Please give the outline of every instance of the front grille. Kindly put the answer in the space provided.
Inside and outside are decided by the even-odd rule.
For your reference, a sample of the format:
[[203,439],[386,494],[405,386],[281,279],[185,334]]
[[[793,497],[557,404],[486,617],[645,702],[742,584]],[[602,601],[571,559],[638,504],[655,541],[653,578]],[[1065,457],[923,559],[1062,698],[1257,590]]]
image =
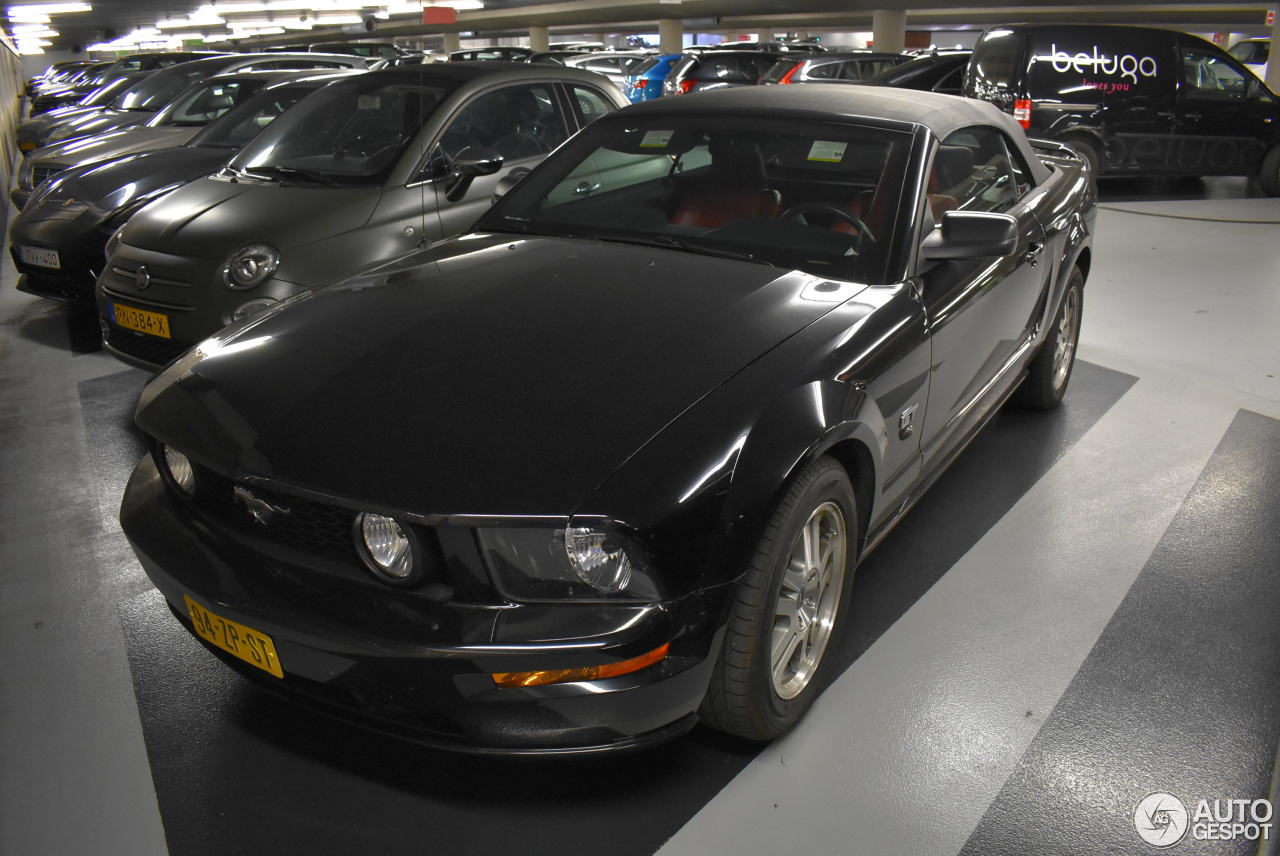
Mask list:
[[201,466],[197,466],[196,478],[197,488],[196,497],[202,510],[223,522],[256,535],[306,552],[342,560],[359,560],[353,536],[354,511],[278,492],[255,484],[249,489],[253,496],[277,510],[268,514],[265,522],[256,521],[247,505],[235,496],[236,482]]
[[109,330],[104,344],[125,355],[157,367],[166,365],[191,348],[192,343],[141,334],[113,325],[109,325]]
[[44,181],[66,169],[66,165],[56,164],[38,164],[34,166],[32,174],[32,189],[38,188]]

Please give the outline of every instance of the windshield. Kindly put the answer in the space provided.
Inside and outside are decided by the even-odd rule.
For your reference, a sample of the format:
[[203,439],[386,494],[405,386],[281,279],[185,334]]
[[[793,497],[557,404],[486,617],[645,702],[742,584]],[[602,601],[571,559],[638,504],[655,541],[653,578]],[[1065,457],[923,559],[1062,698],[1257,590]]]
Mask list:
[[326,86],[280,121],[275,122],[230,162],[231,169],[258,177],[310,178],[328,183],[375,184],[384,180],[452,84],[441,81],[422,82],[406,76],[387,77],[381,75],[369,78],[359,77]]
[[317,84],[301,84],[272,88],[261,92],[223,115],[192,139],[190,145],[200,147],[210,147],[241,148],[283,113],[307,95],[319,88]]
[[235,106],[245,101],[262,89],[267,81],[263,79],[222,81],[203,81],[192,86],[161,111],[149,124],[153,127],[164,126],[203,126],[219,117]]
[[903,193],[911,134],[850,123],[736,118],[678,118],[658,117],[604,119],[590,126],[511,191],[481,219],[477,229],[649,244],[674,250],[737,257],[819,275],[868,282],[882,282],[891,255],[897,198]]
[[193,83],[214,71],[207,66],[200,64],[193,69],[188,65],[179,65],[150,75],[123,95],[113,106],[117,109],[148,112],[157,112]]

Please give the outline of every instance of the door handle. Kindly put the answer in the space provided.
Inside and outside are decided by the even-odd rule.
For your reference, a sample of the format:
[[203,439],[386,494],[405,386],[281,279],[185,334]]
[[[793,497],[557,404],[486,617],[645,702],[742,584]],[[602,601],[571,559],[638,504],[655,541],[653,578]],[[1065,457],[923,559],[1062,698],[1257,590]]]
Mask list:
[[1031,242],[1028,251],[1023,255],[1023,260],[1033,267],[1037,265],[1039,258],[1043,251],[1044,245],[1039,242]]

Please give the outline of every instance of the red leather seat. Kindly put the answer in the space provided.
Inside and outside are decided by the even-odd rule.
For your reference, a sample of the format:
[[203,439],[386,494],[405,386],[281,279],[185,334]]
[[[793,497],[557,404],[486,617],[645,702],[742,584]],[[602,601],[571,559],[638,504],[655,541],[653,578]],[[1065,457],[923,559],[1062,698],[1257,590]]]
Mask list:
[[776,218],[781,210],[781,198],[778,192],[769,188],[763,157],[757,145],[735,141],[713,141],[708,149],[712,159],[709,176],[688,188],[681,196],[670,219],[673,224],[707,228],[715,228],[735,220],[751,218]]
[[[943,214],[958,207],[957,198],[938,191],[952,188],[971,176],[973,171],[973,157],[971,149],[961,146],[940,146],[931,171],[926,190],[927,198],[935,224],[940,221]],[[884,226],[887,194],[883,192],[883,186],[879,184],[875,190],[864,191],[853,198],[846,207],[847,211],[860,219],[875,236],[879,237]],[[857,234],[858,230],[853,225],[842,220],[836,220],[831,227],[835,230],[849,234]]]

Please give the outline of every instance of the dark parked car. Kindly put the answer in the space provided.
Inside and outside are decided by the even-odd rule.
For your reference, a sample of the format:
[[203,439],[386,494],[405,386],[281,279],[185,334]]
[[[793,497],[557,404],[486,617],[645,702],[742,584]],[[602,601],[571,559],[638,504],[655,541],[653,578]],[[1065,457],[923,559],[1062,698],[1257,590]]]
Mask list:
[[1015,115],[1032,136],[1068,143],[1084,156],[1099,175],[1257,175],[1266,193],[1280,196],[1280,99],[1246,68],[1219,47],[1197,37],[1169,30],[1132,27],[1043,25],[988,29],[975,47],[967,73],[965,95],[989,101]]
[[371,62],[386,59],[394,59],[405,52],[392,43],[386,42],[333,42],[311,44],[308,49],[313,52],[348,54],[359,57]]
[[177,617],[227,663],[278,692],[380,729],[459,749],[522,753],[594,752],[653,744],[702,722],[747,739],[772,739],[794,725],[832,674],[828,650],[846,625],[851,572],[1008,397],[1045,409],[1059,403],[1071,374],[1096,209],[1082,161],[1062,145],[1036,155],[1014,120],[981,101],[871,87],[772,87],[645,102],[595,122],[509,191],[468,234],[276,308],[202,343],[145,387],[136,420],[154,446],[132,474],[120,513],[125,535]]
[[904,54],[876,52],[851,52],[837,53],[829,52],[806,57],[792,55],[781,57],[764,73],[761,82],[765,84],[822,83],[861,83],[895,66],[909,62],[912,58]]
[[449,61],[491,61],[514,62],[527,62],[534,53],[533,49],[518,47],[491,46],[486,48],[462,50],[449,53]]
[[211,121],[250,97],[270,82],[292,75],[313,73],[329,69],[364,70],[363,61],[356,57],[341,57],[335,61],[328,59],[307,63],[311,67],[299,69],[283,65],[275,69],[241,69],[216,74],[193,83],[142,125],[131,125],[49,145],[29,153],[23,163],[10,200],[21,210],[32,192],[43,182],[69,168],[109,160],[127,155],[183,145]]
[[81,69],[65,83],[43,87],[36,92],[31,100],[30,115],[40,115],[56,108],[73,104],[102,84],[102,74],[111,66],[110,62],[92,64]]
[[220,174],[196,180],[137,212],[111,242],[97,292],[107,351],[126,361],[151,367],[163,365],[232,320],[319,285],[327,284],[469,228],[488,206],[501,180],[528,171],[577,129],[626,103],[617,89],[596,74],[562,67],[485,63],[437,63],[371,72],[324,87],[274,124],[237,155]]
[[192,84],[215,74],[239,70],[277,70],[345,67],[350,68],[365,68],[362,60],[347,55],[298,52],[289,53],[277,52],[221,55],[186,62],[154,72],[139,86],[127,92],[118,105],[98,115],[83,117],[62,124],[48,135],[48,143],[54,143],[144,124],[167,106]]
[[19,151],[25,154],[47,144],[49,136],[58,125],[80,117],[103,112],[124,96],[131,87],[138,85],[150,72],[138,72],[114,80],[99,87],[74,104],[54,109],[28,119],[19,124],[16,133]]
[[698,53],[687,53],[673,65],[663,84],[663,95],[681,94],[744,86],[755,86],[780,57],[777,53],[761,50],[712,50]]
[[866,80],[867,84],[937,92],[944,94],[963,95],[964,76],[971,55],[971,51],[940,51],[912,59],[908,62],[894,66]]
[[184,145],[70,169],[48,181],[9,226],[9,247],[20,276],[16,287],[21,291],[78,304],[94,305],[94,283],[104,267],[106,241],[137,210],[184,184],[217,171],[244,145],[302,97],[341,76],[362,73],[354,70],[337,72],[298,71],[290,72],[251,72],[246,74],[286,75],[201,129]]

